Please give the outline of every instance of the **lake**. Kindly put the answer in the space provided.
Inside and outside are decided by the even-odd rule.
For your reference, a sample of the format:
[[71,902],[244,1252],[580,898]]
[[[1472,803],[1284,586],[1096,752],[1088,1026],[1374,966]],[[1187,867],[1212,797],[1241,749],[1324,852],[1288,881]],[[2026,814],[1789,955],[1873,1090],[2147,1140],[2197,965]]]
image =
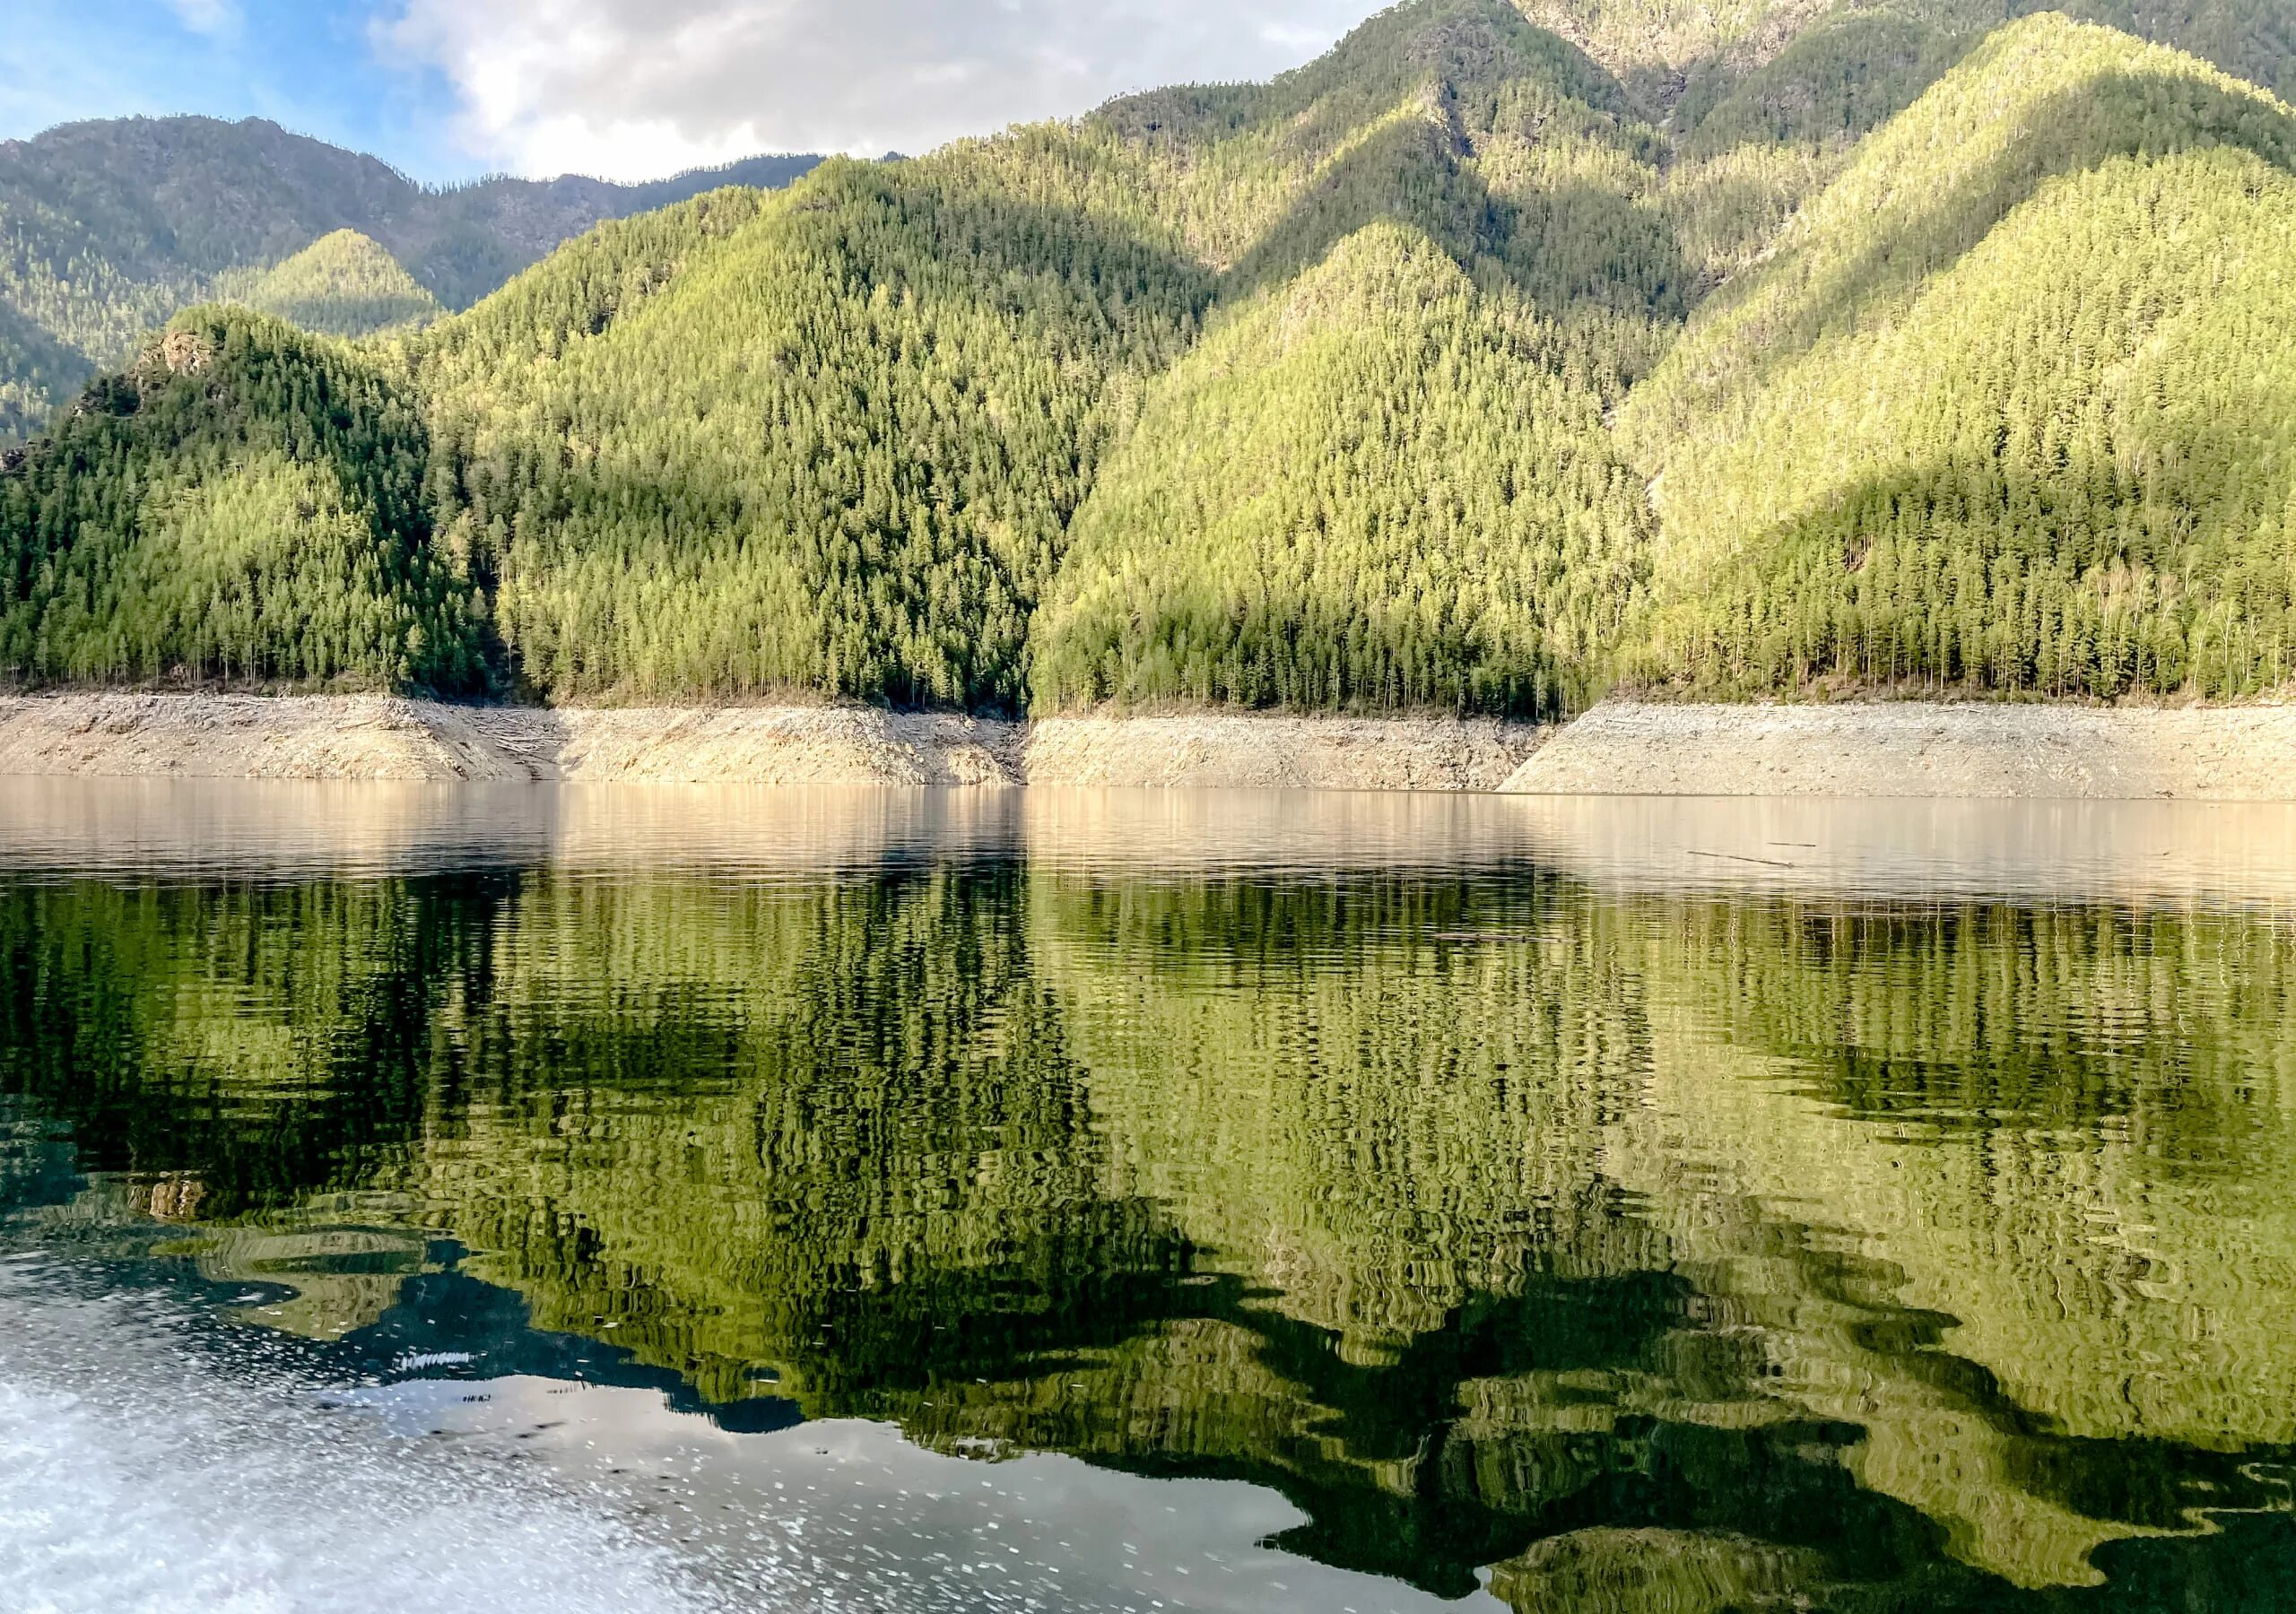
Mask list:
[[1285,794],[508,789],[0,781],[0,1606],[48,1609],[1037,1610],[2272,1610],[2296,1601],[2296,809],[2100,804],[1718,803]]

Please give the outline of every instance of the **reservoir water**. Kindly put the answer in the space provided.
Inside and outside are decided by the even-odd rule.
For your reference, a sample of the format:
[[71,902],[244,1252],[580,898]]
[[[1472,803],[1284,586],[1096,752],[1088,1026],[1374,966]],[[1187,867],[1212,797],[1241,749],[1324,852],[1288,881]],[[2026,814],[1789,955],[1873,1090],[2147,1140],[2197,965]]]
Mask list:
[[0,781],[0,1609],[1421,1611],[1710,1614],[1725,1609],[2261,1610],[2296,1604],[2296,809],[1983,803],[1681,803],[1308,794],[481,789]]

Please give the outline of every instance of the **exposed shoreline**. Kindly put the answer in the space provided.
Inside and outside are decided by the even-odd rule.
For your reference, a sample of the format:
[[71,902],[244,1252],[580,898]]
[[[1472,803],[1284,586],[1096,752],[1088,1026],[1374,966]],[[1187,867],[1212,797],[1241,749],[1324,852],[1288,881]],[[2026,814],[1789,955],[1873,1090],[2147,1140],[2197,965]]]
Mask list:
[[1982,799],[2296,801],[2296,706],[2168,709],[1925,702],[1728,707],[1608,702],[1562,728],[1452,716],[1309,717],[1223,713],[1013,721],[831,706],[681,708],[470,707],[396,698],[166,695],[119,691],[0,698],[0,776],[578,783],[1275,787],[1639,795],[1915,797]]
[[477,707],[388,697],[284,697],[141,694],[122,691],[0,698],[0,776],[426,781],[899,785],[1254,786],[1368,790],[1496,791],[1552,731],[1540,725],[1456,717],[1316,718],[1216,713],[1166,716],[1061,718],[1031,723],[838,706],[618,708]]
[[1558,732],[1503,787],[1509,794],[2070,800],[2296,801],[2296,706],[2184,708],[2109,707],[2043,704],[1881,702],[1822,705],[1737,706],[1605,703]]

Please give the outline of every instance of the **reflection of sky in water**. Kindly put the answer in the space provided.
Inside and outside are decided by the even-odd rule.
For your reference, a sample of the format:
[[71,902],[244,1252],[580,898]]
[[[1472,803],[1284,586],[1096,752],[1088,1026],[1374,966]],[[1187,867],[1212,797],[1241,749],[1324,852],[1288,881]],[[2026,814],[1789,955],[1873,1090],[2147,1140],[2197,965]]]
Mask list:
[[989,1463],[918,1449],[890,1427],[856,1420],[820,1421],[768,1435],[732,1433],[646,1389],[527,1376],[477,1380],[406,1379],[337,1390],[298,1352],[212,1333],[197,1311],[146,1294],[91,1297],[36,1258],[0,1263],[0,1581],[24,1608],[474,1609],[571,1614],[610,1610],[1140,1610],[1374,1611],[1463,1607],[1269,1549],[1259,1543],[1302,1520],[1278,1495],[1247,1484],[1143,1480],[1052,1454]]
[[2296,1582],[2286,1472],[2296,1438],[2295,823],[2282,809],[1971,803],[1663,803],[1257,794],[360,788],[0,785],[0,1579],[74,1606],[407,1607],[1414,1609],[1465,1598],[1518,1610],[2277,1607]]

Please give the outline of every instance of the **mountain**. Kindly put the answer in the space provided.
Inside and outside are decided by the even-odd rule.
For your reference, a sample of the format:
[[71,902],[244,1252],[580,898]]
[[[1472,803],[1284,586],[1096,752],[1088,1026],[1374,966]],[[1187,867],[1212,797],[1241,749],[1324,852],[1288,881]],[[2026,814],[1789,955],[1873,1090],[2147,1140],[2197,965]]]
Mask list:
[[[1526,297],[1586,317],[1608,377],[1621,351],[1646,351],[1655,306],[1677,317],[1657,219],[1585,191],[1581,170],[1648,162],[1650,140],[1585,59],[1492,0],[1445,0],[1376,18],[1322,63],[1262,90],[1185,91],[1122,102],[1075,126],[1028,129],[888,168],[833,164],[778,204],[723,201],[607,230],[418,345],[414,363],[455,471],[450,503],[487,579],[521,686],[552,697],[747,693],[795,685],[865,698],[1011,707],[1026,704],[1029,626],[1073,529],[1119,530],[1120,515],[1079,518],[1104,455],[1154,395],[1120,477],[1155,473],[1170,433],[1191,432],[1188,372],[1157,388],[1212,300],[1283,307],[1296,276],[1334,288],[1361,272],[1371,290],[1331,295],[1338,341],[1368,336],[1391,276],[1433,288],[1429,325],[1334,408],[1359,408],[1392,386],[1443,396],[1462,377],[1437,367],[1444,343],[1466,343],[1484,406],[1521,384],[1557,394],[1554,435],[1578,434],[1602,466],[1600,381],[1548,378],[1573,338],[1540,324]],[[1396,618],[1419,667],[1408,676],[1371,646],[1344,690],[1274,672],[1216,698],[1543,705],[1584,685],[1582,655],[1552,666],[1529,588],[1503,588],[1498,603],[1449,603],[1427,637]],[[1563,471],[1552,496],[1527,462],[1511,535],[1567,508],[1608,470]],[[1445,493],[1446,453],[1480,430],[1464,411],[1422,439],[1430,493]],[[1205,362],[1257,360],[1282,313],[1233,324]],[[1328,572],[1285,603],[1334,618],[1363,603]],[[1394,223],[1430,244],[1416,254],[1392,230],[1326,275],[1324,261],[1361,230]],[[1357,443],[1352,521],[1378,518],[1366,498],[1377,443]],[[1513,500],[1503,467],[1457,495],[1479,511]],[[597,265],[628,249],[664,266],[660,281]],[[1306,427],[1332,447],[1352,429],[1330,415]],[[1557,553],[1582,541],[1556,528],[1535,535]],[[1229,528],[1203,503],[1205,544]],[[1152,683],[1121,685],[1140,699],[1179,693]]]
[[418,412],[385,377],[335,346],[248,311],[228,310],[180,318],[129,372],[95,384],[37,452],[12,454],[0,483],[0,532],[8,535],[6,591],[0,598],[0,664],[20,678],[83,681],[210,674],[229,679],[455,690],[482,677],[471,592],[433,551],[421,491],[427,438]]
[[1639,485],[1608,442],[1603,416],[1683,317],[1683,274],[1657,198],[1661,142],[1608,76],[1575,49],[1492,0],[1434,0],[1375,16],[1320,62],[1262,89],[1174,91],[1119,103],[1093,120],[1222,273],[1221,309],[1197,349],[1163,380],[1077,515],[1057,586],[1033,626],[1037,705],[1196,701],[1317,707],[1446,707],[1518,712],[1561,711],[1587,698],[1638,587],[1648,541]]
[[1183,351],[1209,287],[1200,266],[1088,205],[1093,170],[1050,137],[1022,136],[890,166],[837,161],[786,195],[732,190],[602,230],[414,346],[411,363],[437,422],[434,474],[442,523],[491,598],[516,685],[548,697],[731,696],[795,687],[899,702],[1017,704],[1028,619],[1101,449],[1152,375]]
[[1311,270],[1225,314],[1152,394],[1137,430],[1105,468],[1075,520],[1057,586],[1035,620],[1032,690],[1039,706],[1211,702],[1318,708],[1422,707],[1552,714],[1584,702],[1599,685],[1604,655],[1638,596],[1649,540],[1639,482],[1614,452],[1603,426],[1604,390],[1562,357],[1563,335],[1509,285],[1482,290],[1422,233],[1382,222],[1347,237]]
[[265,312],[309,332],[341,336],[362,336],[430,324],[446,312],[436,298],[377,243],[352,230],[338,230],[268,270],[235,272],[218,278],[213,290],[218,299]]
[[1613,73],[1641,103],[1687,131],[1724,104],[1770,100],[1781,111],[1799,98],[1812,120],[1793,117],[1796,132],[1822,130],[1832,109],[1818,88],[1839,85],[1874,107],[1893,99],[1900,108],[1958,55],[1948,45],[1958,39],[1964,52],[1996,26],[2050,11],[2177,47],[2285,98],[2296,91],[2296,17],[2278,0],[2178,0],[2143,7],[2120,0],[2075,0],[2054,5],[2039,0],[1739,0],[1723,7],[1691,0],[1520,0],[1526,18],[1571,41]]
[[658,207],[724,184],[787,185],[819,160],[770,157],[634,187],[574,177],[541,182],[497,178],[444,190],[422,187],[381,162],[251,119],[237,123],[188,117],[87,122],[61,126],[29,140],[0,142],[0,441],[37,429],[51,408],[98,369],[120,365],[173,311],[217,293],[220,275],[268,270],[338,230],[355,230],[378,243],[447,308],[465,308],[564,241],[604,220]]
[[[1264,85],[1182,85],[899,162],[831,161],[782,192],[734,184],[591,230],[467,309],[430,317],[439,240],[390,220],[257,274],[211,273],[206,288],[332,331],[404,327],[345,350],[235,316],[317,398],[355,371],[421,419],[393,447],[421,484],[420,510],[377,517],[453,582],[411,676],[536,700],[743,699],[795,693],[991,710],[1179,703],[1568,714],[1613,683],[1733,696],[1915,684],[2074,697],[2257,694],[2290,678],[2296,612],[2291,108],[2261,86],[2123,30],[1952,0],[1752,10],[1725,35],[1707,13],[1580,4],[1566,38],[1502,0],[1413,0],[1372,17],[1317,62]],[[87,453],[81,421],[147,391],[148,359],[7,473],[136,524],[142,482],[167,464]],[[20,499],[0,531],[22,600],[75,540]],[[2142,19],[2268,72],[2274,33],[2197,10]],[[66,664],[44,653],[11,661],[16,678],[150,676],[146,657]],[[71,357],[15,305],[0,304],[0,328],[48,376]],[[128,574],[98,565],[79,572],[87,611],[136,616]],[[274,682],[342,681],[347,663],[283,652],[265,665]],[[277,434],[292,463],[339,474],[312,439]],[[170,664],[216,677],[246,665],[211,655]],[[388,656],[363,656],[361,676],[404,684]],[[291,239],[249,214],[228,239]]]
[[2248,694],[2289,676],[2296,468],[2296,112],[2187,56],[2048,15],[2001,30],[1909,110],[1870,137],[1752,272],[1707,304],[1652,380],[1628,403],[1622,436],[1659,482],[1658,614],[1639,665],[1658,679],[1726,691],[1830,677],[1872,683],[1909,680],[2093,696],[2191,688],[2214,695]]

